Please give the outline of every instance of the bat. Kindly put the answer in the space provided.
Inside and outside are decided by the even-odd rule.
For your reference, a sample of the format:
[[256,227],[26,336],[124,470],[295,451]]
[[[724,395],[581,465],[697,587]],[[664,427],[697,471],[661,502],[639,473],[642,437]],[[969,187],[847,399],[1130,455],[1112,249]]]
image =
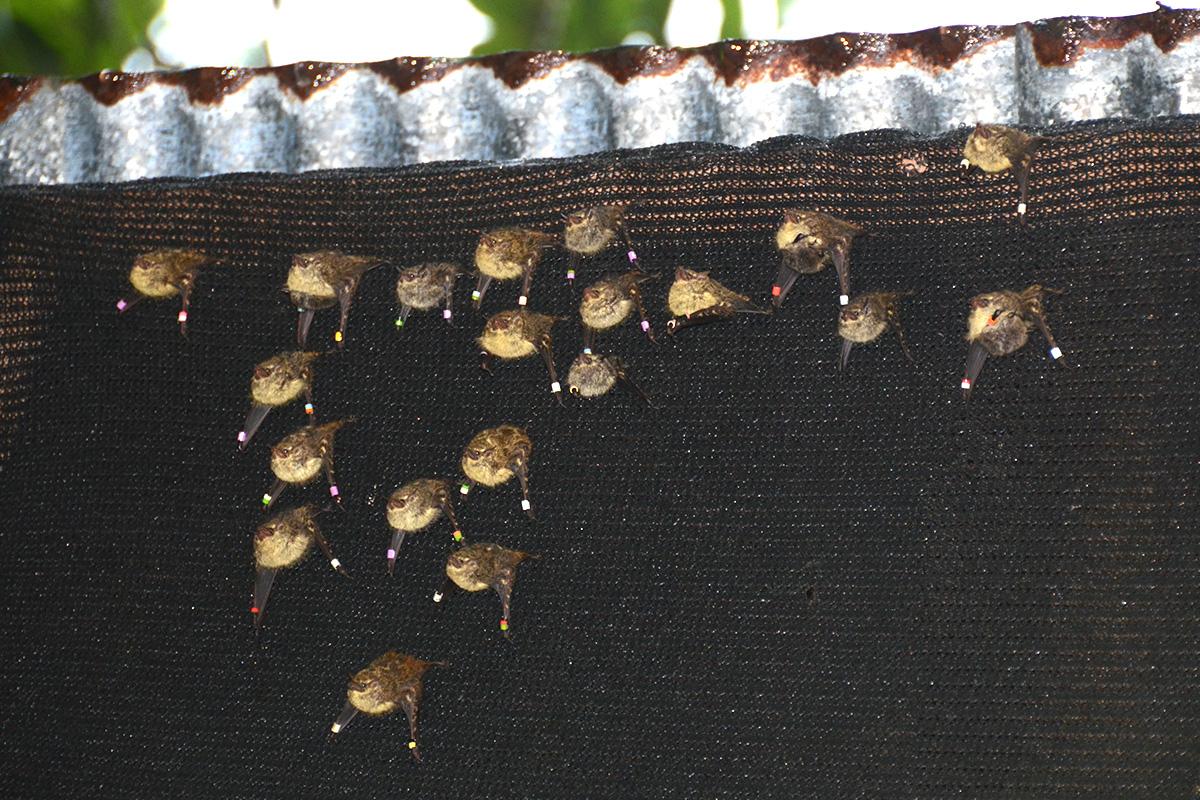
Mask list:
[[837,273],[841,292],[838,303],[844,306],[849,302],[850,287],[849,282],[850,252],[854,239],[863,233],[863,228],[853,223],[816,211],[791,209],[784,212],[783,222],[776,232],[776,245],[781,254],[781,264],[771,291],[774,308],[779,309],[800,274],[814,274],[832,263]]
[[447,663],[425,661],[409,655],[390,651],[374,660],[366,667],[351,676],[347,689],[347,702],[331,726],[329,737],[330,742],[361,712],[370,716],[385,716],[400,708],[408,718],[410,737],[407,747],[417,761],[422,761],[417,737],[418,711],[423,692],[424,673],[432,666],[447,667]]
[[770,313],[757,307],[745,296],[732,291],[710,277],[708,272],[694,271],[681,266],[676,268],[675,279],[668,292],[668,309],[673,316],[666,324],[667,333],[673,335],[683,328],[729,318],[738,313],[750,313],[763,314]]
[[1061,349],[1056,344],[1045,317],[1044,301],[1047,294],[1062,294],[1061,291],[1034,284],[1020,292],[1005,290],[977,295],[971,300],[966,339],[969,345],[965,374],[961,382],[964,398],[969,398],[984,364],[988,356],[1003,356],[1015,352],[1026,344],[1030,329],[1035,325],[1040,329],[1050,347],[1048,353],[1056,363],[1066,366]]
[[375,257],[348,255],[339,251],[327,250],[294,255],[287,277],[286,289],[298,310],[297,341],[299,348],[305,348],[309,329],[316,311],[336,304],[340,306],[340,321],[334,339],[339,349],[344,347],[351,304],[360,282],[366,272],[385,262]]
[[460,464],[467,481],[460,485],[460,494],[466,496],[476,483],[490,488],[502,485],[516,476],[520,482],[523,498],[520,506],[530,518],[534,518],[529,497],[528,482],[529,461],[533,447],[531,439],[523,429],[508,424],[479,431],[466,446]]
[[256,365],[251,378],[250,391],[251,407],[243,426],[237,437],[240,451],[246,448],[271,409],[284,406],[305,395],[305,414],[315,418],[312,390],[312,362],[321,354],[314,352],[295,351],[280,353]]
[[965,142],[961,165],[964,169],[975,166],[987,173],[999,173],[1011,171],[1017,179],[1019,195],[1017,210],[1020,220],[1024,224],[1027,207],[1028,179],[1033,158],[1045,139],[1027,134],[1017,129],[1001,125],[977,123]]
[[551,329],[561,318],[520,309],[500,312],[489,318],[481,335],[477,340],[481,348],[481,368],[490,373],[493,359],[512,360],[541,354],[549,374],[551,392],[559,405],[563,405],[561,390],[555,367]]
[[339,560],[333,556],[328,542],[319,529],[315,518],[320,512],[314,505],[308,504],[275,515],[260,525],[254,535],[253,547],[256,572],[251,609],[256,629],[260,629],[264,618],[268,599],[278,570],[290,568],[302,561],[314,544],[318,545],[334,570],[340,574],[349,577]]
[[186,336],[191,295],[201,267],[210,261],[203,252],[187,249],[163,249],[138,255],[129,273],[129,281],[136,294],[130,299],[120,299],[116,304],[118,313],[124,313],[144,299],[166,299],[177,296],[181,296],[181,308],[177,316],[181,334]]
[[388,524],[394,530],[387,553],[388,575],[392,574],[399,549],[406,534],[419,532],[429,527],[445,513],[454,527],[452,535],[456,542],[462,542],[463,535],[456,517],[451,500],[451,486],[449,480],[422,478],[410,482],[396,489],[389,498],[386,511]]
[[434,601],[439,603],[452,585],[471,593],[491,589],[498,594],[502,607],[500,629],[506,638],[510,638],[510,603],[517,567],[531,555],[523,552],[508,549],[496,544],[480,543],[465,546],[451,553],[446,562],[446,580],[441,590],[435,593]]

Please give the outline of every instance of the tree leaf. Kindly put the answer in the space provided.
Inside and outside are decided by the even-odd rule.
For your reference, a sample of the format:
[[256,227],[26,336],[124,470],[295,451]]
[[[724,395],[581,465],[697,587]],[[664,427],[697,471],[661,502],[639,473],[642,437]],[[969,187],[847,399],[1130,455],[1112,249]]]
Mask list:
[[[13,24],[0,34],[0,70],[28,69],[30,62],[37,62],[39,70],[71,75],[85,74],[104,69],[119,69],[126,55],[147,42],[146,27],[161,8],[164,0],[9,0],[9,10]],[[18,58],[26,63],[13,63]]]
[[629,34],[639,31],[647,32],[656,42],[663,42],[663,28],[671,0],[470,0],[475,7],[493,19],[494,36],[474,49],[475,55],[511,50],[536,50],[561,49],[579,52],[619,45]]

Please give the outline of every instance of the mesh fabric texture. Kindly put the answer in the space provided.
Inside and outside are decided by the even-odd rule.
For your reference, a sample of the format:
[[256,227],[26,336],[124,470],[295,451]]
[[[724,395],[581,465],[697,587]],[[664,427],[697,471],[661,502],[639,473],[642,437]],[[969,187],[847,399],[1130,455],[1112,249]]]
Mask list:
[[[746,149],[693,145],[512,165],[437,164],[412,168],[0,190],[0,486],[3,496],[3,795],[7,797],[998,797],[1183,798],[1195,793],[1200,736],[1197,498],[1197,254],[1200,250],[1200,119],[1178,118],[1147,124],[1105,122],[1052,129],[1032,168],[1028,227],[1015,223],[1015,179],[958,169],[963,132],[927,140],[891,130],[821,141],[787,138]],[[851,259],[854,290],[916,289],[901,311],[917,364],[909,365],[891,335],[854,350],[847,373],[838,376],[834,271],[801,277],[780,313],[690,329],[656,348],[630,323],[601,338],[660,406],[649,410],[627,394],[555,407],[537,358],[479,371],[474,341],[486,315],[516,305],[515,284],[493,284],[481,314],[469,310],[470,277],[457,284],[455,328],[419,312],[397,333],[391,268],[367,274],[352,312],[347,350],[316,362],[317,415],[359,418],[337,438],[336,467],[347,510],[323,516],[323,528],[352,579],[336,576],[318,555],[279,575],[261,635],[250,624],[251,538],[268,485],[267,447],[304,421],[299,404],[272,412],[246,454],[235,451],[253,364],[294,344],[295,312],[280,289],[292,253],[332,247],[407,263],[470,257],[479,231],[506,223],[558,229],[564,212],[597,202],[630,202],[630,230],[645,266],[663,275],[646,293],[661,339],[665,288],[677,263],[700,268],[765,304],[778,262],[772,235],[784,207],[814,207],[867,225]],[[531,484],[536,524],[521,515],[517,485],[476,490],[457,507],[466,537],[541,554],[517,574],[511,643],[500,638],[495,595],[455,593],[431,603],[451,541],[447,522],[406,540],[392,579],[385,572],[387,494],[419,475],[455,476],[462,447],[479,428],[503,422],[526,425],[534,442]],[[1049,321],[1071,368],[1052,365],[1038,332],[1015,356],[988,361],[971,401],[960,398],[967,300],[976,293],[1037,282],[1066,291],[1048,300]],[[324,737],[344,701],[347,676],[389,648],[451,663],[427,674],[420,730],[424,763],[410,759],[403,716],[357,719],[330,745]],[[201,273],[186,340],[177,333],[173,300],[114,314],[135,254],[164,246],[200,247],[222,263]],[[567,316],[555,333],[561,374],[579,349],[578,289],[623,262],[619,250],[583,265],[574,294],[564,285],[565,257],[552,252],[535,279],[530,308]],[[309,343],[329,344],[337,312],[319,312]],[[325,495],[321,482],[287,494],[282,507]],[[930,169],[909,177],[897,162],[919,152]]]

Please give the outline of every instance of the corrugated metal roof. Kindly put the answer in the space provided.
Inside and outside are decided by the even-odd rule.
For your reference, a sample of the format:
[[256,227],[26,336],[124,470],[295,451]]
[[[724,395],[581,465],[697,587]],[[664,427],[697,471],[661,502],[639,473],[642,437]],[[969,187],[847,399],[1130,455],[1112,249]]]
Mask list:
[[1037,126],[1084,119],[1185,114],[1200,112],[1200,12],[1163,9],[1124,18],[1064,18],[1004,27],[946,27],[903,35],[843,34],[796,42],[731,41],[693,49],[625,47],[579,55],[560,53],[511,53],[476,59],[405,58],[371,64],[306,63],[266,69],[211,68],[172,73],[103,73],[76,80],[0,77],[0,183],[56,183],[260,171],[294,172],[322,168],[399,165],[440,160],[500,160],[564,156],[685,141],[721,142],[740,146],[785,133],[827,137],[865,129],[898,127],[929,134],[979,120]]

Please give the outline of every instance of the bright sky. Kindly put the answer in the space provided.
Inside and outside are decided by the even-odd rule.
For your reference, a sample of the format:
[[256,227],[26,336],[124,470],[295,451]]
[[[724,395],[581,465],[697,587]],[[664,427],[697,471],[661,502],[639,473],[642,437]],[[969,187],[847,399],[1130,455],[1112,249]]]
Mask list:
[[[278,10],[272,0],[167,0],[163,13],[151,24],[151,35],[163,59],[189,66],[224,66],[263,63],[263,43],[268,45],[271,64],[284,64],[302,60],[373,61],[407,55],[462,56],[489,36],[492,21],[464,0],[338,0],[333,11],[329,0],[281,0]],[[748,38],[806,38],[844,31],[902,32],[952,24],[1009,24],[1031,19],[1076,14],[1117,16],[1154,10],[1153,0],[1015,0],[994,4],[971,3],[960,0],[930,0],[926,2],[824,2],[795,0],[779,25],[776,0],[741,0]],[[673,0],[666,27],[668,43],[682,47],[717,41],[722,17],[720,0]],[[147,69],[152,63],[145,52],[130,57],[126,69]],[[1195,3],[1180,3],[1174,7],[1192,7]]]

